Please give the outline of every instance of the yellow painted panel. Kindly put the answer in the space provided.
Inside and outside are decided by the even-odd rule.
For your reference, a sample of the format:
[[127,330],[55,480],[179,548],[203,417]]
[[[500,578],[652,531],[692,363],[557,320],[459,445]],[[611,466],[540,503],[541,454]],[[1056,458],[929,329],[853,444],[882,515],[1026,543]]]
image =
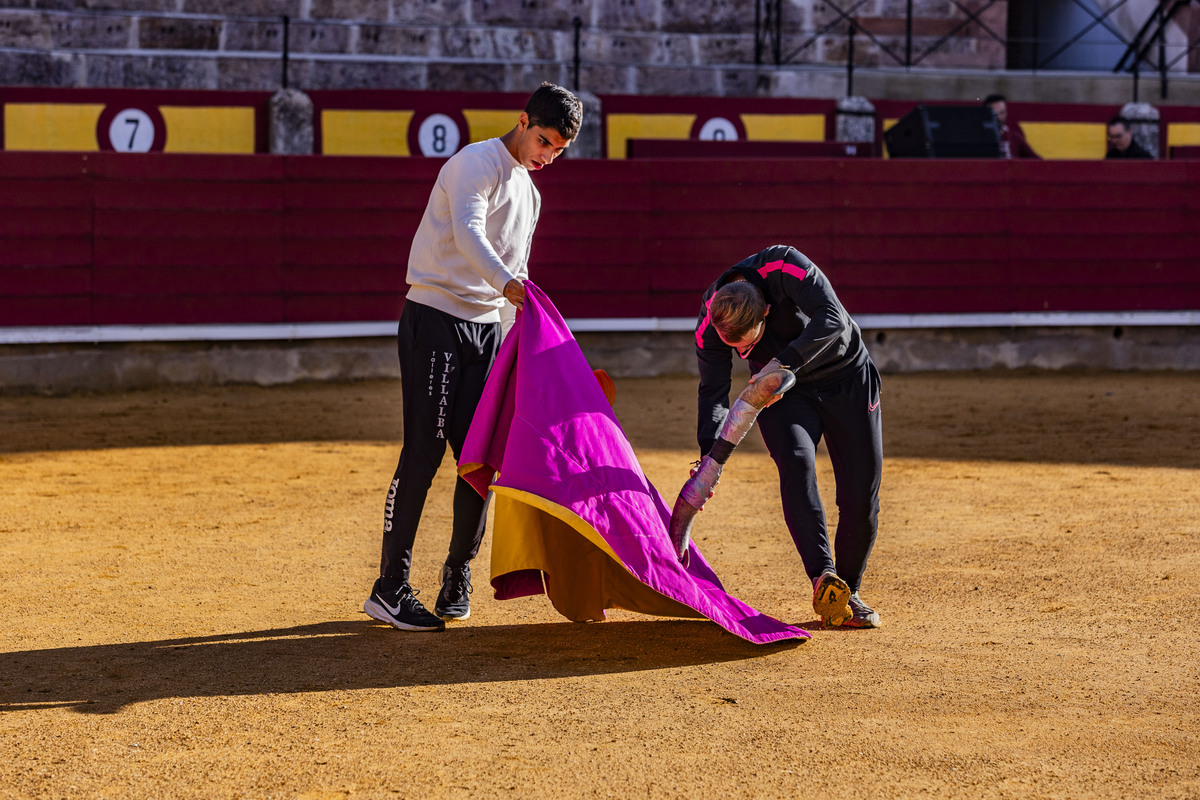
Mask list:
[[1200,146],[1200,123],[1169,123],[1167,131],[1167,146]]
[[502,136],[512,130],[517,124],[523,109],[519,108],[511,110],[481,110],[463,109],[462,114],[468,125],[469,142],[476,142]]
[[99,149],[96,137],[96,128],[100,115],[106,107],[102,104],[56,104],[46,103],[32,104],[10,103],[4,105],[4,147],[8,150],[65,151],[95,151]]
[[742,114],[741,118],[748,140],[821,142],[825,140],[825,117],[821,114],[799,114],[795,115],[775,114]]
[[1038,155],[1045,159],[1070,160],[1102,160],[1107,152],[1106,137],[1106,124],[1100,123],[1021,122],[1021,127],[1029,144]]
[[228,153],[243,154],[255,152],[255,111],[253,107],[183,107],[161,106],[160,111],[167,129],[164,152],[185,153]]
[[322,110],[321,115],[323,154],[331,155],[409,156],[408,131],[414,112],[409,111],[361,110]]
[[[899,121],[899,118],[884,118],[881,130],[885,133]],[[890,157],[886,143],[886,140],[881,142],[882,155],[885,159]]]
[[615,159],[624,159],[626,155],[626,140],[639,138],[656,139],[688,139],[697,116],[690,114],[611,114],[606,117],[608,132],[608,157]]

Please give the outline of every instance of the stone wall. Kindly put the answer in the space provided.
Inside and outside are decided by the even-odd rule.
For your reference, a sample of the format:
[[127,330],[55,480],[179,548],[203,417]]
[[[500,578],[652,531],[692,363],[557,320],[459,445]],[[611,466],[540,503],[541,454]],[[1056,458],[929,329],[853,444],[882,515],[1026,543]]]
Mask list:
[[[596,94],[792,97],[838,97],[853,95],[882,99],[969,100],[999,90],[1015,101],[1119,104],[1134,99],[1130,75],[1106,73],[1005,72],[1008,0],[913,0],[913,47],[906,45],[908,0],[779,0],[778,36],[756,37],[755,0],[243,0],[5,0],[0,9],[0,86],[208,89],[272,91],[282,86],[283,14],[290,18],[288,86],[301,89],[377,88],[419,90],[527,92],[543,79]],[[1172,76],[1169,103],[1200,103],[1200,75],[1187,75],[1182,64]],[[1200,14],[1183,10],[1175,18],[1184,35],[1200,33]],[[853,79],[847,67],[849,19],[856,21]],[[767,19],[760,29],[770,34],[775,20]],[[579,69],[575,69],[577,32]]]
[[[780,34],[757,39],[754,0],[244,0],[236,3],[220,0],[8,0],[0,11],[0,85],[25,86],[272,90],[282,85],[283,15],[289,16],[289,86],[305,89],[364,88],[524,91],[543,78],[575,87],[576,37],[580,63],[578,87],[593,93],[737,96],[830,95],[814,66],[842,70],[847,59],[850,10],[858,26],[854,62],[863,67],[900,67],[905,56],[906,3],[895,0],[783,0],[777,20],[769,16],[760,27]],[[1003,68],[1007,1],[992,2],[974,20],[952,0],[915,0],[912,55],[922,57],[921,66],[991,70]],[[757,43],[765,67],[756,67]],[[945,42],[932,53],[925,52],[945,37]],[[796,79],[807,71],[813,81]]]

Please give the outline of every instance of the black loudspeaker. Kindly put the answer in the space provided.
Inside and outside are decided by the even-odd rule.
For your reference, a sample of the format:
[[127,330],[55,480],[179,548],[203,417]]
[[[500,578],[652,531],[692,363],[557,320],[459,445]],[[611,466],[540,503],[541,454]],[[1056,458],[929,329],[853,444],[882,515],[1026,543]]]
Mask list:
[[979,106],[932,106],[918,105],[883,134],[890,158],[997,158],[1001,155],[1000,132],[994,115],[990,108]]

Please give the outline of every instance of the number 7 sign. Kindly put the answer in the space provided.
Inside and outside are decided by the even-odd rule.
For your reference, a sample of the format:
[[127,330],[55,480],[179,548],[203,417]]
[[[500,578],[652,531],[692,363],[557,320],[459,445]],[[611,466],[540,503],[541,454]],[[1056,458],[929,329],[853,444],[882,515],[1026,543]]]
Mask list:
[[109,105],[101,115],[97,125],[97,140],[101,149],[122,152],[140,152],[161,151],[165,145],[166,133],[164,121],[157,108],[141,108],[135,107],[115,108]]

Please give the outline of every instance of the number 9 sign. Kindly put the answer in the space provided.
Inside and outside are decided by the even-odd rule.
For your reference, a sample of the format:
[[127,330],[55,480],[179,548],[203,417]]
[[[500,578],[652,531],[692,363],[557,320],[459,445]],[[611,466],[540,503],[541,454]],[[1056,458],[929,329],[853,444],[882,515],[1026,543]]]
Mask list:
[[693,132],[693,137],[705,141],[735,141],[741,138],[738,126],[728,119],[721,117],[710,117],[699,124],[699,130]]
[[161,115],[156,107],[142,108],[134,107],[116,108],[110,106],[105,108],[98,121],[96,134],[100,149],[121,152],[140,152],[161,151],[165,145],[166,137],[165,124]]

